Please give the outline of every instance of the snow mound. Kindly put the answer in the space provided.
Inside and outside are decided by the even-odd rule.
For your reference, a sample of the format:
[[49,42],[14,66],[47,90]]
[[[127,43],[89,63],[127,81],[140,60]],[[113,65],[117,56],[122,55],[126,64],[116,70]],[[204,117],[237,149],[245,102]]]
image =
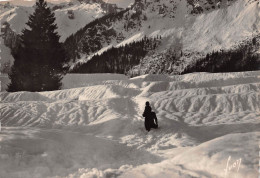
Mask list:
[[145,75],[144,75],[132,78],[131,80],[136,80],[141,79],[143,81],[171,81],[170,77],[166,75],[151,74],[147,75],[149,74]]
[[[257,157],[258,153],[258,147],[257,143],[260,138],[260,131],[255,133],[237,134],[232,134],[228,135],[206,142],[175,157],[173,160],[174,163],[180,165],[180,164],[184,165],[188,169],[196,170],[197,169],[203,172],[208,172],[210,169],[210,175],[214,175],[220,177],[226,177],[224,176],[233,177],[241,177],[239,178],[248,177],[255,177],[257,174],[257,165],[258,161]],[[250,168],[245,170],[245,167]],[[228,161],[230,157],[230,163]],[[224,171],[218,171],[222,169]],[[189,158],[192,157],[192,160]],[[228,170],[225,169],[228,167]],[[208,173],[204,174],[207,175]]]
[[68,74],[66,75],[65,75],[62,81],[63,85],[63,87],[61,88],[66,89],[73,88],[82,87],[86,86],[92,83],[95,83],[110,80],[125,80],[129,79],[124,75],[120,74]]
[[260,131],[255,133],[237,134],[232,134],[228,135],[209,141],[183,152],[174,158],[169,160],[164,161],[160,163],[154,164],[146,164],[133,169],[131,170],[127,170],[123,175],[119,176],[128,178],[133,177],[174,177],[178,178],[183,177],[225,177],[250,178],[257,177],[258,173],[258,147],[257,143],[260,137]]
[[[229,170],[228,175],[240,177],[257,177],[257,138],[259,141],[260,123],[260,90],[259,71],[251,72],[210,74],[206,73],[197,73],[180,76],[147,75],[129,79],[122,75],[107,74],[83,75],[68,75],[62,82],[67,89],[45,92],[19,92],[13,93],[1,92],[0,119],[3,129],[0,135],[0,151],[0,162],[5,163],[0,165],[0,176],[7,177],[17,177],[21,175],[25,177],[43,177],[54,176],[69,177],[92,176],[107,177],[111,176],[134,177],[224,177],[224,170],[228,160],[232,164],[241,157],[240,171]],[[156,112],[159,122],[159,129],[151,130],[148,134],[144,129],[142,115],[146,101],[150,101],[152,109]]]
[[194,73],[183,75],[170,77],[172,78],[176,78],[177,76],[178,80],[180,80],[188,82],[203,82],[201,81],[207,82],[205,81],[219,80],[232,79],[237,78],[241,80],[244,78],[249,77],[258,77],[260,76],[260,72],[258,71],[251,71],[249,72],[240,72],[222,73],[208,73],[202,72],[198,73]]
[[[22,126],[40,125],[43,126],[41,120],[49,124],[69,126],[73,123],[79,125],[83,123],[89,123],[86,118],[101,120],[105,115],[101,112],[109,113],[113,115],[117,115],[118,107],[132,105],[132,112],[142,112],[145,100],[150,100],[160,117],[175,119],[179,114],[185,122],[195,124],[210,123],[233,122],[236,120],[243,121],[252,118],[257,117],[260,110],[259,102],[260,98],[260,83],[259,72],[244,72],[246,73],[222,74],[189,74],[182,76],[147,75],[127,80],[125,76],[110,74],[80,75],[76,74],[66,76],[63,81],[65,88],[72,87],[81,86],[80,88],[76,88],[47,92],[21,92],[13,93],[1,92],[2,108],[6,108],[2,111],[4,117],[1,119],[10,121],[13,120],[26,124]],[[29,111],[36,107],[36,112],[35,117],[31,118],[33,113]],[[93,117],[93,112],[100,107],[95,115],[102,118]],[[85,109],[91,107],[92,112]],[[142,102],[144,103],[137,103],[137,108],[134,102]],[[27,122],[27,118],[30,118],[31,122]],[[202,76],[197,80],[198,75]],[[60,118],[63,121],[57,122]],[[120,113],[124,117],[125,113]],[[235,114],[239,112],[239,117]],[[51,117],[54,113],[55,118]],[[107,80],[112,78],[116,80]],[[22,107],[28,109],[20,109]],[[45,120],[48,116],[49,119]],[[77,76],[79,80],[76,80]]]

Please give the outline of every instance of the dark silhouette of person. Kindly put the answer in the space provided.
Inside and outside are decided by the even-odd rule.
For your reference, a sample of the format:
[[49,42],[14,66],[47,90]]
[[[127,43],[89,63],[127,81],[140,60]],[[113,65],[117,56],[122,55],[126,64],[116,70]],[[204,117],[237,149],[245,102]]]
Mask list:
[[152,112],[152,107],[151,109],[150,104],[147,100],[145,108],[143,115],[144,118],[145,116],[145,121],[144,126],[145,124],[145,129],[149,132],[151,128],[158,128],[158,122],[155,112]]

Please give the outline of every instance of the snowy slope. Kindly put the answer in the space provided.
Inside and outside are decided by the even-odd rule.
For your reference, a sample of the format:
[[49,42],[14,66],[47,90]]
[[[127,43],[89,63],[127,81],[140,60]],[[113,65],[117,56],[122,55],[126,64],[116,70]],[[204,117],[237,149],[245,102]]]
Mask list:
[[[77,31],[88,23],[99,17],[103,16],[106,12],[101,6],[100,4],[96,3],[90,3],[92,4],[84,3],[80,3],[79,1],[75,1],[69,4],[63,4],[57,7],[54,12],[55,13],[56,21],[58,27],[57,31],[61,37],[60,41],[64,41],[68,36]],[[8,8],[1,7],[0,15],[0,19],[1,23],[6,21],[10,24],[12,29],[18,34],[20,34],[22,30],[26,27],[26,23],[28,20],[28,16],[34,11],[34,7],[18,6],[11,6]],[[74,17],[70,19],[70,11]]]
[[[152,1],[148,0],[141,0],[140,3],[136,3],[133,8],[124,14],[123,18],[111,24],[111,28],[117,32],[117,36],[122,36],[125,38],[119,42],[112,37],[110,43],[106,44],[103,44],[103,48],[94,52],[96,54],[105,51],[113,46],[117,47],[140,40],[145,36],[148,37],[155,38],[159,36],[162,38],[161,43],[158,48],[153,51],[152,56],[148,54],[144,61],[148,64],[150,63],[156,63],[152,60],[161,61],[162,54],[170,50],[179,52],[182,51],[183,55],[180,60],[181,66],[175,68],[176,73],[181,71],[189,63],[213,51],[222,50],[229,50],[237,47],[241,44],[251,40],[255,36],[259,34],[260,28],[260,5],[258,1],[243,0],[227,1],[212,1],[212,5],[207,1],[202,0],[197,2],[200,4],[194,4],[196,1],[180,0],[175,1],[169,0]],[[83,50],[81,53],[82,57],[79,61],[80,63],[87,62],[91,56],[85,56]],[[204,10],[199,13],[194,13],[194,9],[199,6]]]
[[[102,8],[100,3],[81,3],[78,1],[74,1],[70,3],[64,3],[56,5],[52,4],[48,4],[54,11],[58,28],[57,31],[60,36],[60,41],[63,42],[67,37],[76,32],[90,22],[96,19],[101,17],[107,13],[106,9],[103,6]],[[0,4],[0,23],[2,28],[3,23],[7,22],[10,26],[11,30],[16,34],[21,34],[22,29],[26,28],[26,24],[28,21],[28,16],[34,12],[34,7],[20,6],[16,6],[12,5],[6,6]],[[0,56],[3,60],[3,64],[8,61],[13,62],[13,58],[10,53],[10,49],[6,46],[5,47],[4,38],[0,36],[1,41],[0,46],[1,51]]]
[[[7,164],[0,164],[1,176],[8,177],[22,175],[26,177],[45,177],[49,176],[74,177],[90,177],[94,176],[105,177],[114,176],[131,177],[225,177],[225,173],[229,176],[257,178],[258,154],[258,145],[260,130],[260,71],[253,72],[209,74],[205,73],[197,73],[180,76],[146,75],[130,79],[126,79],[123,75],[85,75],[76,74],[80,81],[77,85],[73,80],[73,74],[63,81],[65,86],[74,88],[48,92],[19,92],[13,93],[1,92],[1,104],[0,111],[3,130],[0,134],[0,161]],[[159,118],[159,129],[148,133],[144,130],[142,114],[146,100],[150,101]],[[239,168],[224,171],[228,160],[230,165],[241,159]],[[75,88],[78,84],[79,88]]]
[[197,51],[205,53],[209,51],[223,49],[229,49],[238,43],[259,33],[260,29],[260,16],[259,12],[260,10],[260,6],[258,2],[249,3],[249,1],[243,0],[239,0],[227,8],[216,10],[208,14],[204,14],[197,17],[194,23],[190,29],[183,35],[184,37],[183,41],[184,41],[185,50]]
[[[91,4],[87,4],[75,3],[75,4],[69,7],[58,9],[55,11],[55,15],[58,28],[58,32],[62,38],[59,40],[63,41],[70,35],[76,32],[81,28],[82,28],[87,24],[95,19],[100,17],[104,15],[106,12],[101,6],[100,4],[96,3]],[[69,19],[68,16],[68,11],[72,11],[74,15],[74,19]]]
[[5,22],[8,22],[10,25],[13,31],[14,31],[18,34],[26,27],[26,23],[28,20],[28,16],[33,12],[33,8],[32,7],[28,7],[18,6],[19,7],[12,6],[5,8],[0,6],[1,7],[0,16],[1,24]]
[[[179,39],[183,49],[183,51],[200,52],[207,53],[213,50],[228,49],[238,43],[259,33],[260,27],[259,21],[260,17],[259,10],[260,6],[257,0],[251,3],[247,0],[238,0],[233,2],[228,6],[223,3],[223,7],[219,8],[196,15],[189,15],[190,7],[187,1],[176,1],[176,9],[174,12],[175,17],[171,19],[167,15],[163,18],[158,18],[158,15],[148,10],[147,14],[148,20],[143,26],[145,31],[144,35],[157,37],[155,36],[159,35],[166,39],[165,46],[173,45]],[[164,0],[159,4],[165,4],[166,7],[171,7],[172,5],[171,1]],[[146,26],[152,27],[148,30]]]
[[257,157],[259,149],[257,143],[259,142],[260,134],[259,132],[250,132],[252,133],[234,134],[227,135],[216,139],[209,141],[190,149],[187,151],[185,151],[172,159],[168,160],[155,164],[146,164],[126,171],[119,177],[124,177],[128,178],[135,177],[172,177],[176,178],[189,177],[226,177],[230,178],[234,177],[241,178],[258,178],[258,161]]

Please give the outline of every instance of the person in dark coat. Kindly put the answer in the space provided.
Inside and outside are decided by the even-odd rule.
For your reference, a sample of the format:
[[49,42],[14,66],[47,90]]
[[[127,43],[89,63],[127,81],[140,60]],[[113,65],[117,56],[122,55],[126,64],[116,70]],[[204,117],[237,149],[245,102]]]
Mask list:
[[148,102],[146,102],[145,111],[144,109],[143,117],[145,117],[145,121],[144,126],[145,124],[145,129],[149,132],[151,128],[158,128],[158,123],[157,118],[155,112],[152,112],[152,110],[150,106],[150,103]]

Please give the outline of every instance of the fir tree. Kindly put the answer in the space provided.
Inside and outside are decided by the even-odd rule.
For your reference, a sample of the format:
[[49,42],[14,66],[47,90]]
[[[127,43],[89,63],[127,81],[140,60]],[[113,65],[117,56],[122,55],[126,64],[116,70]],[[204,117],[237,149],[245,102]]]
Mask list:
[[29,16],[29,21],[26,23],[29,28],[25,28],[22,33],[19,46],[17,51],[12,53],[15,60],[11,70],[9,77],[11,79],[11,83],[8,87],[8,91],[12,92],[17,91],[47,91],[59,89],[61,85],[62,74],[63,75],[65,71],[64,65],[67,61],[66,54],[64,49],[62,45],[59,41],[59,36],[55,30],[57,29],[57,25],[55,23],[55,18],[54,14],[47,5],[47,3],[43,0],[37,0],[36,5],[35,12]]

